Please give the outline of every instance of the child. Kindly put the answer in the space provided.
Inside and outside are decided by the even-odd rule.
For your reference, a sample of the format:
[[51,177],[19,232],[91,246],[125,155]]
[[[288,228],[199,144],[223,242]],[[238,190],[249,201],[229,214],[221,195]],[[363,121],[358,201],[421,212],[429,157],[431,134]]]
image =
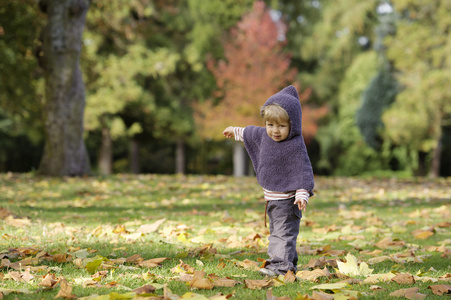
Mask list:
[[302,134],[302,113],[298,94],[294,86],[288,86],[268,99],[260,111],[266,127],[248,126],[244,128],[229,126],[223,131],[223,135],[228,138],[234,137],[238,141],[243,141],[246,149],[252,161],[255,170],[258,183],[263,187],[266,204],[266,209],[270,225],[269,245],[267,252],[270,258],[266,262],[264,268],[260,269],[260,273],[270,276],[284,274],[290,270],[296,273],[298,257],[296,249],[296,242],[303,210],[305,211],[309,197],[313,195],[314,180],[312,168]]

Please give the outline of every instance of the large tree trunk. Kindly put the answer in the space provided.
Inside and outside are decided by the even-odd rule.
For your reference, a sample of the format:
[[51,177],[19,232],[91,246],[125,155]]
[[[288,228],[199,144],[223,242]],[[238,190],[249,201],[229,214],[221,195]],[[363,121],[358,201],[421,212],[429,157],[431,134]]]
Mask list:
[[435,149],[434,148],[433,155],[431,164],[431,168],[430,177],[435,178],[439,177],[440,175],[441,158],[442,150],[442,139],[440,138]]
[[113,154],[113,146],[110,131],[108,128],[102,128],[101,145],[99,152],[98,165],[99,173],[103,175],[108,175],[112,174]]
[[45,139],[44,153],[40,165],[39,172],[44,175],[59,176],[76,176],[90,173],[89,159],[83,138],[83,118],[85,103],[85,89],[79,65],[79,60],[82,43],[82,34],[90,1],[86,0],[41,0],[39,4],[42,9],[48,16],[48,23],[42,33],[43,44],[41,62],[45,75],[45,103],[44,107]]
[[179,174],[184,174],[185,172],[185,144],[183,139],[182,138],[178,138],[176,144],[176,173]]

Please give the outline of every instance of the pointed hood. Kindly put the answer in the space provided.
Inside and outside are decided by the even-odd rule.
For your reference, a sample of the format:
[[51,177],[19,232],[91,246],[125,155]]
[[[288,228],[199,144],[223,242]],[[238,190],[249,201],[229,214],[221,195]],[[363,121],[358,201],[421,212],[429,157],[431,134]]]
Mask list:
[[289,85],[291,86],[286,87],[277,93],[272,96],[265,102],[264,107],[273,104],[277,104],[286,110],[289,116],[291,125],[290,133],[287,139],[291,139],[295,136],[302,135],[302,111],[298,94],[296,89],[293,85]]

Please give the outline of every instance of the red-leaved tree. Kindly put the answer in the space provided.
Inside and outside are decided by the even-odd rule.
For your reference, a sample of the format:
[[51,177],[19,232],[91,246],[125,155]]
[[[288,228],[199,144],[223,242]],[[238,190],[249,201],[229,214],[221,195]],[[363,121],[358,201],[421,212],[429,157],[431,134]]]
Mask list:
[[[214,96],[221,101],[217,104],[211,99],[195,106],[196,114],[196,120],[200,133],[204,138],[213,139],[221,139],[223,129],[230,125],[237,126],[257,125],[262,127],[263,123],[260,114],[260,108],[269,97],[291,83],[300,89],[294,81],[298,70],[290,67],[291,55],[284,51],[286,26],[280,21],[274,21],[263,1],[255,1],[252,11],[243,16],[242,20],[231,31],[228,38],[224,43],[224,49],[225,59],[220,61],[209,60],[208,65],[209,70],[214,74],[218,88]],[[323,113],[312,112],[303,104],[303,126],[310,131],[304,133],[307,140],[316,133],[316,121]],[[306,101],[311,91],[307,90],[300,95],[300,99]]]

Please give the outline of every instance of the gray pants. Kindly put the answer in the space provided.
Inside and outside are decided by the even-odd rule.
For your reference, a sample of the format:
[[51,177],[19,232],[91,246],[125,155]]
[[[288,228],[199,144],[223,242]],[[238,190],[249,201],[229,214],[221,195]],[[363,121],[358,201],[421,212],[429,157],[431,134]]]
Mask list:
[[295,197],[287,200],[277,200],[269,201],[267,208],[267,212],[270,224],[270,231],[268,251],[267,252],[270,258],[266,262],[265,268],[272,270],[277,274],[284,274],[290,270],[296,273],[298,257],[296,249],[296,242],[299,232],[300,222],[302,214],[297,205],[294,205]]

